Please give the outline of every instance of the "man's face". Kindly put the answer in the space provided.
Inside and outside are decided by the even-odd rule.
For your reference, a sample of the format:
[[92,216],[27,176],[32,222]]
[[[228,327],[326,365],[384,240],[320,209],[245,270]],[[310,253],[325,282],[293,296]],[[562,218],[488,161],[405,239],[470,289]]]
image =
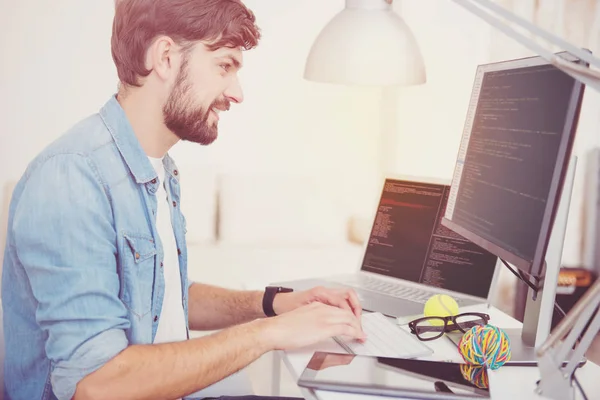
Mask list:
[[205,145],[211,144],[218,137],[218,127],[219,113],[230,108],[231,102],[240,103],[243,99],[242,91],[238,80],[237,73],[242,63],[242,53],[240,49],[220,48],[214,51],[210,51],[200,42],[191,49],[189,53],[184,58],[179,72],[169,96],[163,108],[163,114],[166,127],[181,139]]

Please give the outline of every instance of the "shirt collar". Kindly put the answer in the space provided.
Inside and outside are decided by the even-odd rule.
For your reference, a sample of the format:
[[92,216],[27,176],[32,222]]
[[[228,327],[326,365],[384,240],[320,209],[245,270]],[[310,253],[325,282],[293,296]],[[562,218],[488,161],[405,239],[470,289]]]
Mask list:
[[[157,173],[151,163],[141,146],[135,134],[123,109],[117,100],[116,95],[113,95],[100,111],[100,115],[112,136],[115,143],[125,162],[137,183],[142,184],[148,183],[157,177]],[[170,175],[179,180],[178,173],[175,164],[167,153],[163,159],[163,163]]]

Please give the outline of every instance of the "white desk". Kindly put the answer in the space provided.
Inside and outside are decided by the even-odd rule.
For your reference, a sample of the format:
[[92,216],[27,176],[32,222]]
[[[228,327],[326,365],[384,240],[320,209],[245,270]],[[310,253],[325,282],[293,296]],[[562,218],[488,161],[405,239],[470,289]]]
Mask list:
[[[489,377],[492,399],[541,399],[546,398],[535,394],[536,381],[540,378],[537,367],[520,367],[504,366],[495,371],[490,371]],[[340,351],[340,347],[332,339],[314,346],[294,351],[276,352],[275,359],[277,364],[282,361],[296,382],[315,351]],[[579,369],[576,374],[589,399],[600,399],[600,366],[588,361],[585,366]],[[426,343],[435,351],[433,355],[422,359],[442,360],[463,362],[461,357],[456,348],[448,339],[443,337]],[[308,400],[381,400],[383,397],[321,391],[314,392],[301,388],[302,395]],[[486,312],[491,316],[490,323],[502,328],[521,328],[521,323],[495,308],[488,308],[484,306],[468,308],[474,311]],[[276,366],[276,376],[279,380],[278,374],[279,370]],[[401,326],[407,330],[408,326]]]

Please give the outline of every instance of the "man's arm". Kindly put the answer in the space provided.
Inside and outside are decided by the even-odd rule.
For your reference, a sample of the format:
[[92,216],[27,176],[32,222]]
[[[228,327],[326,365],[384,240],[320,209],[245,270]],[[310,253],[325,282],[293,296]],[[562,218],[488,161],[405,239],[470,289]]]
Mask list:
[[59,154],[48,158],[28,171],[22,194],[17,204],[10,229],[14,239],[15,251],[27,274],[33,297],[37,306],[35,313],[36,322],[46,338],[45,355],[51,363],[50,380],[54,394],[60,400],[72,399],[77,383],[85,376],[99,368],[127,347],[128,341],[124,331],[130,327],[125,306],[118,296],[120,285],[116,264],[117,242],[109,196],[95,165],[83,154]]
[[[193,282],[189,290],[189,324],[191,330],[217,330],[249,321],[265,316],[262,306],[264,291],[237,291]],[[351,289],[332,289],[321,287],[315,287],[310,290],[291,293],[280,293],[275,296],[273,304],[274,311],[279,315],[296,309],[302,306],[317,302],[348,310],[354,314],[360,322],[362,310],[356,293]]]
[[272,344],[264,333],[265,321],[257,320],[250,323],[241,325],[204,337],[181,342],[152,345],[136,345],[130,346],[102,367],[79,382],[73,400],[102,399],[168,399],[179,398],[204,388],[228,376],[246,366],[271,349]]
[[162,398],[167,399],[181,397],[198,391],[220,380],[244,367],[264,353],[271,350],[282,350],[302,348],[322,341],[327,338],[341,335],[361,340],[365,338],[361,330],[356,316],[347,310],[319,303],[312,303],[280,316],[266,319],[260,319],[224,330],[206,337],[175,343],[130,346],[98,370],[89,375],[79,382],[74,400],[101,399],[121,399],[136,400]]
[[265,316],[262,309],[262,305],[263,291],[240,291],[232,290],[199,283],[193,283],[189,289],[189,304],[188,302],[189,325],[191,330],[217,330],[253,320]]

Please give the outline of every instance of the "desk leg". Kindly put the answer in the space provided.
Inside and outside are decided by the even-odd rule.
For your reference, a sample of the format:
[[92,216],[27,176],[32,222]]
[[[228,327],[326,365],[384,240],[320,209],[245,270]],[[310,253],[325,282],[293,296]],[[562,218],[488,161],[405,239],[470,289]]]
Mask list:
[[281,364],[282,360],[279,352],[276,350],[272,352],[272,370],[271,393],[272,396],[280,396],[281,371]]

